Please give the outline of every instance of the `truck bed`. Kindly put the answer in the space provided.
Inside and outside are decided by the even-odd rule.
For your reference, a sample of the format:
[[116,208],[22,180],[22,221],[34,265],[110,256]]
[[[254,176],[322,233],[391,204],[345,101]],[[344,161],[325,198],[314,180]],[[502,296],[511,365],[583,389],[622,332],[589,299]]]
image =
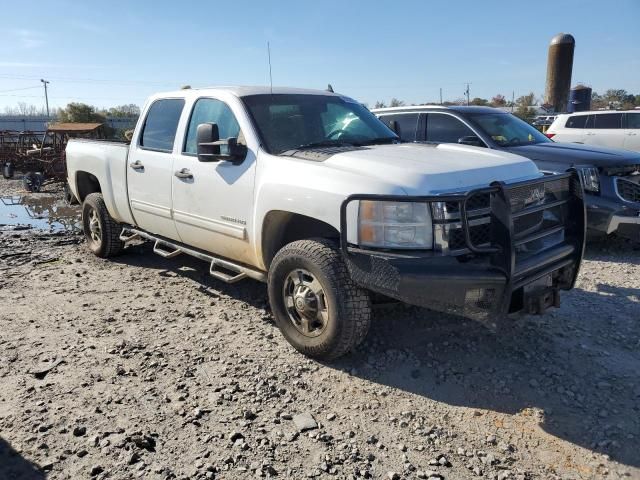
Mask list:
[[84,198],[83,189],[83,182],[92,181],[88,175],[95,177],[100,183],[105,203],[111,215],[116,221],[129,224],[134,223],[128,203],[127,182],[127,167],[129,143],[124,141],[89,139],[70,139],[66,149],[67,172],[69,185],[74,194],[81,202]]

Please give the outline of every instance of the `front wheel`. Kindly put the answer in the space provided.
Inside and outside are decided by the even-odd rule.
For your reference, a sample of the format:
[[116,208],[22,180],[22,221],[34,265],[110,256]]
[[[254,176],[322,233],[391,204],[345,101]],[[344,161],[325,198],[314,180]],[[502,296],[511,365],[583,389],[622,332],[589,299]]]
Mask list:
[[366,337],[371,321],[371,305],[368,292],[354,283],[335,244],[325,239],[313,239],[292,242],[281,249],[274,258],[269,271],[268,282],[269,299],[276,323],[285,337],[297,350],[313,358],[324,360],[334,359],[354,349]]
[[102,258],[106,258],[119,254],[124,247],[124,243],[119,239],[122,229],[122,225],[117,222],[110,216],[101,193],[91,193],[84,199],[82,213],[82,219],[83,229],[87,244],[92,252],[97,256]]

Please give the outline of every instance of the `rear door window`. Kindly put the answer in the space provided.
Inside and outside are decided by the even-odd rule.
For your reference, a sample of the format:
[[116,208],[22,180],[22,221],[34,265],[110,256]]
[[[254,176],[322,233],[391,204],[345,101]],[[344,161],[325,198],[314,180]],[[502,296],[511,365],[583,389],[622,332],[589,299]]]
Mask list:
[[574,116],[570,116],[567,120],[565,126],[565,128],[581,128],[579,129],[585,128],[588,116],[589,115],[578,115]]
[[[379,119],[397,133],[403,141],[411,142],[416,141],[417,129],[419,113],[408,113],[404,114],[383,115]],[[394,122],[396,127],[394,130]]]
[[595,126],[592,128],[599,129],[618,129],[622,128],[622,113],[606,113],[601,114],[595,114]]
[[426,141],[430,142],[445,143],[457,143],[460,138],[470,136],[476,136],[476,134],[460,120],[448,114],[428,113],[427,118]]
[[145,121],[139,143],[140,147],[144,149],[166,152],[172,152],[178,123],[185,103],[183,99],[162,99],[154,102],[149,109]]
[[640,112],[638,113],[627,113],[627,128],[632,129],[640,129]]

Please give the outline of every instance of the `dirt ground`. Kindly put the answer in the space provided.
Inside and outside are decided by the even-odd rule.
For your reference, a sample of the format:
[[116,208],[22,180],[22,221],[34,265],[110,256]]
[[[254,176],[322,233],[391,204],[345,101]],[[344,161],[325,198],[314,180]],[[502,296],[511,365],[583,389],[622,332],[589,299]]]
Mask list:
[[[252,281],[229,286],[208,277],[206,265],[186,256],[168,260],[154,255],[148,243],[129,247],[122,256],[106,261],[90,255],[77,231],[77,210],[65,208],[56,189],[20,198],[19,180],[0,180],[0,194],[8,205],[0,204],[0,210],[0,315],[0,479],[113,479],[288,478],[572,479],[640,477],[640,251],[622,240],[589,245],[577,289],[564,294],[562,307],[540,317],[523,317],[491,331],[471,321],[400,305],[378,307],[370,335],[358,351],[329,365],[312,361],[295,352],[279,334],[267,306],[265,285]],[[26,213],[41,230],[15,227]]]

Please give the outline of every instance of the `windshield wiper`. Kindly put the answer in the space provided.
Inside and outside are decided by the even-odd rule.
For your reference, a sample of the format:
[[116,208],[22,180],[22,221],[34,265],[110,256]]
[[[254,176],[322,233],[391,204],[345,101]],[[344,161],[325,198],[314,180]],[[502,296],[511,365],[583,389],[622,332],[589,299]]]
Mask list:
[[379,137],[362,142],[354,143],[354,145],[359,146],[373,145],[386,144],[397,143],[398,139],[394,137]]
[[353,146],[353,144],[348,142],[337,140],[322,140],[324,141],[313,142],[297,146],[290,150],[297,150],[315,148],[319,147],[338,146]]

